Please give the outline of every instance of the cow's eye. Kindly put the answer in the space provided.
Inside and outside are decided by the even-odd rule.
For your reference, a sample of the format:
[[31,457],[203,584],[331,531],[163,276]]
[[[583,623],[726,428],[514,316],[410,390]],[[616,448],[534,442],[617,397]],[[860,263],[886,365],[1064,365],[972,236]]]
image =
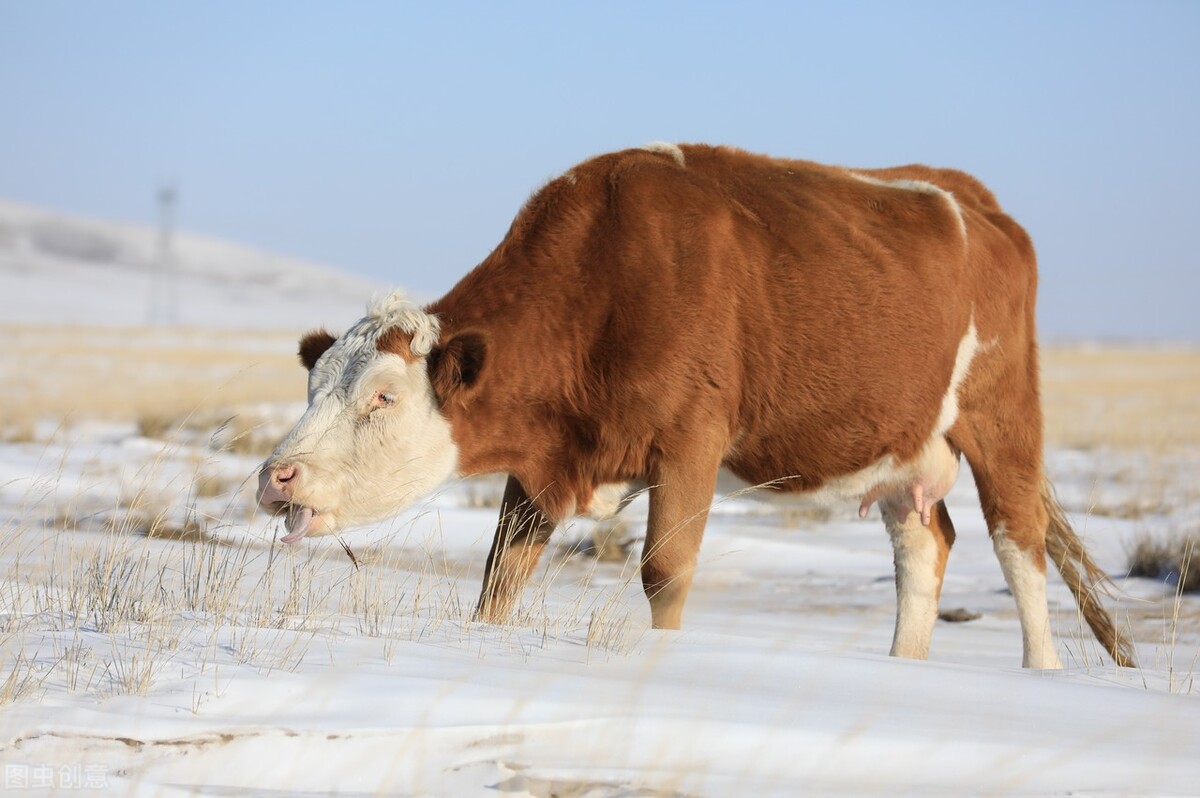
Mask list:
[[393,406],[396,400],[396,394],[386,391],[378,391],[374,396],[372,403],[372,410],[385,408]]

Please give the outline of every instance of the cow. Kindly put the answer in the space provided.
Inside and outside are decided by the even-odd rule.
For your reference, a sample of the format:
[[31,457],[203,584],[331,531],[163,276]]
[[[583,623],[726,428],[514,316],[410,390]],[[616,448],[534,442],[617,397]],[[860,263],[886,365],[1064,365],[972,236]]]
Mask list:
[[1059,569],[1098,640],[1119,665],[1133,665],[1132,648],[1098,599],[1107,581],[1071,529],[1045,476],[1035,316],[1036,258],[1030,238],[979,181],[960,171],[916,165],[882,169],[853,169],[758,155],[727,146],[656,144],[593,157],[550,181],[530,197],[497,247],[444,297],[422,308],[397,293],[384,298],[340,338],[321,330],[304,336],[298,352],[308,376],[308,409],[260,470],[258,503],[287,517],[284,543],[378,520],[409,505],[451,477],[501,472],[509,476],[475,614],[482,621],[506,620],[557,525],[578,514],[612,512],[633,485],[648,485],[649,509],[640,573],[654,628],[679,629],[719,469],[770,490],[859,503],[862,515],[877,502],[894,550],[897,608],[891,655],[927,658],[954,528],[944,500],[964,456],[973,473],[993,546],[1018,610],[1026,668],[1061,668],[1052,638],[1046,591],[1046,552]]

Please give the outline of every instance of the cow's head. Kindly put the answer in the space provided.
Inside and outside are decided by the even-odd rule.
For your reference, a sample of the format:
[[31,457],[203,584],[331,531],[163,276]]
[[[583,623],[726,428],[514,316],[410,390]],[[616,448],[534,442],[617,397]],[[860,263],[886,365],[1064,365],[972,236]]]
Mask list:
[[273,512],[286,512],[288,533],[282,540],[288,544],[308,535],[328,534],[346,526],[371,522],[396,512],[432,490],[456,471],[458,453],[447,420],[438,407],[428,361],[441,359],[442,351],[435,353],[439,332],[438,320],[395,293],[374,304],[363,318],[338,339],[323,331],[306,335],[300,345],[300,359],[309,371],[307,411],[260,469],[258,504]]

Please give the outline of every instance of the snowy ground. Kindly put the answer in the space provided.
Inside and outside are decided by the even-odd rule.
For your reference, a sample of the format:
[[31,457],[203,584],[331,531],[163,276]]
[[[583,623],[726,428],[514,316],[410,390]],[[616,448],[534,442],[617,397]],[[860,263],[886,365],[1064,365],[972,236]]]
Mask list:
[[[279,548],[275,523],[247,513],[246,485],[257,459],[213,450],[204,434],[183,434],[172,444],[138,437],[131,425],[79,424],[42,441],[0,447],[0,563],[1,758],[6,787],[48,792],[89,785],[131,794],[347,794],[597,796],[1195,794],[1200,712],[1192,682],[1200,649],[1200,602],[1149,580],[1122,579],[1119,611],[1137,637],[1142,670],[1120,670],[1105,661],[1081,627],[1065,587],[1055,580],[1051,590],[1064,673],[1022,672],[1019,630],[966,476],[950,498],[959,533],[941,606],[982,613],[978,621],[939,624],[930,663],[888,659],[894,599],[889,547],[878,521],[781,512],[746,498],[717,499],[682,633],[652,632],[633,568],[577,552],[594,527],[582,521],[565,530],[514,627],[483,626],[469,621],[495,514],[496,483],[455,485],[393,522],[345,536],[359,567],[334,539]],[[1128,540],[1147,526],[1195,521],[1194,511],[1179,505],[1167,517],[1136,521],[1076,517],[1100,561],[1120,573]],[[1116,490],[1083,454],[1063,451],[1051,461],[1070,506]],[[645,516],[644,502],[625,513],[631,529]]]
[[[966,472],[949,500],[958,534],[941,606],[981,614],[977,621],[939,624],[929,663],[888,659],[895,598],[889,545],[877,517],[858,522],[850,505],[831,514],[775,509],[744,497],[716,500],[682,632],[653,632],[633,564],[587,553],[595,526],[580,521],[561,531],[513,626],[480,625],[470,621],[501,489],[494,481],[452,485],[400,518],[344,536],[355,560],[332,538],[279,547],[277,523],[252,512],[248,482],[269,443],[300,413],[296,405],[242,403],[304,394],[291,335],[45,328],[45,322],[141,324],[154,286],[152,233],[0,203],[0,306],[7,358],[0,372],[0,787],[5,794],[272,795],[322,794],[561,797],[867,795],[1194,795],[1200,793],[1200,710],[1193,678],[1200,663],[1200,597],[1176,594],[1170,582],[1123,578],[1127,549],[1139,536],[1175,536],[1200,530],[1200,448],[1187,428],[1199,373],[1190,354],[1191,381],[1174,379],[1180,400],[1152,413],[1171,433],[1160,448],[1052,450],[1050,473],[1099,562],[1119,579],[1118,616],[1137,639],[1141,670],[1117,670],[1098,652],[1060,581],[1049,586],[1063,673],[1022,672],[1019,629]],[[321,270],[220,244],[179,237],[184,323],[221,328],[338,326],[356,317],[370,291]],[[11,418],[37,419],[49,396],[64,396],[70,414],[14,426]],[[629,507],[614,539],[638,534],[645,501]],[[1105,439],[1109,416],[1085,408],[1101,427],[1083,437]],[[174,405],[181,423],[148,424]],[[1088,399],[1105,405],[1108,385],[1098,385]]]

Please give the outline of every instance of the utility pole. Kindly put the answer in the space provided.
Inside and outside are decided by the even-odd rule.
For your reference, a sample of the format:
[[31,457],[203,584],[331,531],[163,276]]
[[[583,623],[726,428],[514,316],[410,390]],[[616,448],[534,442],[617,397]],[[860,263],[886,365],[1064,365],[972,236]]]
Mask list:
[[149,324],[161,323],[170,326],[178,323],[179,298],[178,285],[178,271],[172,247],[174,215],[178,196],[176,188],[171,185],[164,185],[158,189],[156,196],[158,211],[158,233],[155,272],[149,312]]

